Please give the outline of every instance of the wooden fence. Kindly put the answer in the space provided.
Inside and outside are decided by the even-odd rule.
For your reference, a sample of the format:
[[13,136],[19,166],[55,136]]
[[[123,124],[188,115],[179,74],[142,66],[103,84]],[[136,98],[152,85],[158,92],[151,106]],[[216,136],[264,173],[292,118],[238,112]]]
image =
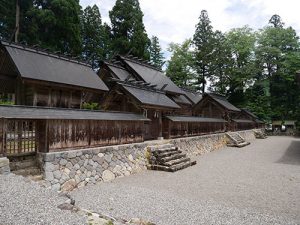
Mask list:
[[182,122],[164,121],[164,130],[163,128],[164,137],[169,139],[170,138],[177,138],[182,137],[197,136],[201,135],[214,133],[225,132],[225,123],[223,122]]
[[34,154],[38,151],[41,152],[58,151],[64,149],[74,149],[79,148],[103,146],[141,142],[143,141],[143,121],[103,121],[81,120],[32,120],[2,119],[0,122],[0,156],[20,156],[30,154]]

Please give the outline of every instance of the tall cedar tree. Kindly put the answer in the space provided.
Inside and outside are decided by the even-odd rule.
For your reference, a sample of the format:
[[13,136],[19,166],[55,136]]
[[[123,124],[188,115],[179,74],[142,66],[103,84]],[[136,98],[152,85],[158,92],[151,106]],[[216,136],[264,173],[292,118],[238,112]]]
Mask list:
[[166,71],[166,75],[171,78],[173,82],[179,86],[184,87],[186,87],[191,86],[191,82],[193,78],[194,74],[193,67],[194,64],[193,53],[191,50],[191,40],[189,39],[185,41],[181,44],[177,44],[171,43],[168,49],[172,54],[171,58],[168,62],[168,66]]
[[[14,37],[16,25],[16,1],[8,0],[0,0],[0,38],[3,39],[11,41],[14,40]],[[19,33],[19,41],[24,41],[24,38],[26,38],[27,29],[24,26],[24,22],[26,19],[26,12],[33,7],[33,1],[31,0],[21,0],[23,1],[19,1],[20,9],[20,18]]]
[[194,85],[199,89],[200,84],[201,86],[201,90],[204,94],[207,81],[213,74],[212,63],[214,59],[213,53],[214,47],[214,36],[213,27],[211,26],[211,22],[209,18],[206,10],[202,10],[199,18],[199,22],[196,26],[196,30],[193,39],[193,43],[195,47],[195,68],[197,72],[195,79]]
[[82,45],[83,49],[82,54],[83,59],[87,61],[91,64],[94,69],[99,68],[99,62],[102,60],[107,59],[108,50],[107,48],[107,44],[109,40],[107,38],[107,32],[102,24],[101,15],[98,7],[95,5],[91,7],[89,6],[84,9],[81,21],[82,21]]
[[151,39],[151,44],[149,49],[150,51],[150,60],[154,66],[160,69],[162,69],[162,66],[164,62],[164,59],[161,47],[160,48],[159,39],[155,36],[154,35]]
[[214,61],[212,65],[213,71],[214,71],[214,75],[210,78],[211,83],[210,84],[209,90],[218,93],[225,95],[227,94],[227,89],[229,85],[229,80],[230,74],[228,74],[228,70],[231,60],[231,53],[230,48],[226,39],[226,36],[220,31],[216,31],[214,35]]
[[299,105],[295,104],[297,102],[299,94],[299,89],[296,87],[295,76],[296,71],[300,69],[300,53],[299,38],[296,33],[295,30],[290,27],[284,29],[284,24],[278,15],[274,15],[269,21],[270,25],[261,30],[258,35],[256,55],[258,62],[260,62],[261,70],[261,75],[263,78],[267,78],[269,84],[270,102],[270,106],[272,110],[271,119],[293,119]]
[[48,48],[54,50],[74,55],[79,55],[81,51],[81,40],[80,13],[81,7],[79,4],[79,0],[33,0],[34,6],[26,12],[26,20],[24,26],[27,28],[25,40],[29,45],[37,44],[44,48]]
[[117,0],[115,5],[111,11],[109,12],[109,16],[111,21],[112,43],[112,48],[115,54],[122,54],[122,55],[130,53],[130,54],[143,59],[148,60],[150,59],[149,51],[150,41],[145,30],[145,27],[143,23],[143,13],[141,10],[140,5],[138,0]]

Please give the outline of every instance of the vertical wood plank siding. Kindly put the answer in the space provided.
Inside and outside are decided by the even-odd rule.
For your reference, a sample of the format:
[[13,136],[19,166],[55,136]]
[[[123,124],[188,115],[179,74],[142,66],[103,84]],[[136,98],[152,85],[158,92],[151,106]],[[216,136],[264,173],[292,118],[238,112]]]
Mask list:
[[167,125],[167,123],[164,124],[168,127],[165,127],[164,130],[165,138],[175,138],[184,137],[195,136],[214,133],[223,132],[225,131],[225,123],[219,122],[175,122],[169,121]]
[[98,146],[102,146],[132,143],[139,142],[143,142],[143,122],[135,121],[95,121],[83,120],[85,121],[77,120],[49,120],[48,123],[48,131],[49,151],[55,151],[61,149],[90,147]]

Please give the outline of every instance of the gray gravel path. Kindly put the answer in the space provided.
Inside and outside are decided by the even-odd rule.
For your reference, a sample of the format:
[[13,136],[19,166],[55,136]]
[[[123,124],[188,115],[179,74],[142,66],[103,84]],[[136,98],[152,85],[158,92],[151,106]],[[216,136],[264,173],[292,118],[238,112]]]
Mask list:
[[228,224],[300,224],[300,139],[288,137],[270,137],[264,140],[255,140],[250,145],[240,149],[236,148],[228,148],[197,157],[197,165],[175,173],[170,173],[154,171],[148,171],[128,177],[117,179],[110,183],[104,183],[94,186],[90,186],[77,190],[72,193],[76,200],[77,204],[81,207],[127,219],[134,217],[138,217],[152,221],[160,225]]
[[63,211],[57,208],[57,206],[65,202],[67,198],[63,197],[59,197],[58,193],[42,187],[31,181],[20,176],[12,175],[0,175],[0,225],[48,225],[52,224],[59,225],[72,225],[85,224],[86,218],[83,217],[69,211]]

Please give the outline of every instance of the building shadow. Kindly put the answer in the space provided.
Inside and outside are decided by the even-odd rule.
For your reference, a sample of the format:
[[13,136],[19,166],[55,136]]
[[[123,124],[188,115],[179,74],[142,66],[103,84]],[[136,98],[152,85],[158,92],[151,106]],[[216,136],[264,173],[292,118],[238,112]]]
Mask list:
[[295,165],[300,165],[300,139],[298,140],[296,140],[292,141],[290,145],[284,154],[277,162],[278,163],[288,164]]

